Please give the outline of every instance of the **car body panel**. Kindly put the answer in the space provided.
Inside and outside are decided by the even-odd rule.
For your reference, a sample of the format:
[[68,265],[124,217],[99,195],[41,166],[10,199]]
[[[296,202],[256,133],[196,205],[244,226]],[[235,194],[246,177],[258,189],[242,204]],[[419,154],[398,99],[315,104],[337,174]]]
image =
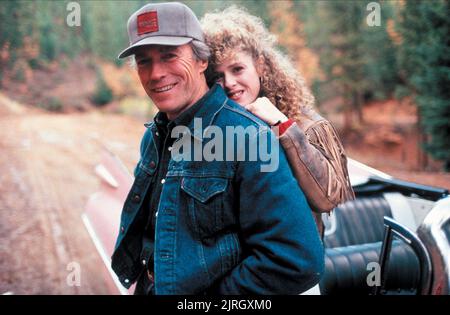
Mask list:
[[114,283],[114,287],[111,291],[118,294],[128,294],[134,292],[134,286],[127,290],[121,285],[111,267],[111,256],[114,250],[117,234],[119,230],[121,212],[124,202],[133,182],[133,178],[118,158],[110,152],[105,150],[102,154],[102,162],[96,168],[96,173],[101,179],[101,184],[98,192],[91,195],[87,203],[83,214],[82,219]]

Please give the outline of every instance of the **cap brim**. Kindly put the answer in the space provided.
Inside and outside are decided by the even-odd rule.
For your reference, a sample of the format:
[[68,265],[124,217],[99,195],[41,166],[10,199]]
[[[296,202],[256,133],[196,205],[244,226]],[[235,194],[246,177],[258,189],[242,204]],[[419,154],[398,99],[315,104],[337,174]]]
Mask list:
[[192,42],[193,38],[184,37],[168,36],[151,36],[153,37],[148,37],[141,40],[130,46],[121,52],[118,57],[119,59],[127,57],[135,53],[136,49],[142,46],[153,45],[178,46],[179,46]]

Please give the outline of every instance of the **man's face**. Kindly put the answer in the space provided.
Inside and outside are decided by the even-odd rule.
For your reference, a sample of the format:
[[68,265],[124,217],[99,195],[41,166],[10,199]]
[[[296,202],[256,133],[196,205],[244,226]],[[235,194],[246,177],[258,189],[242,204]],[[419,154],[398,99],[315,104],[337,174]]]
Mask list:
[[206,93],[207,88],[203,74],[207,66],[207,61],[197,61],[190,46],[187,44],[180,46],[144,46],[137,50],[135,56],[140,80],[146,92],[160,111],[165,112],[169,119],[174,119],[183,111],[200,99]]

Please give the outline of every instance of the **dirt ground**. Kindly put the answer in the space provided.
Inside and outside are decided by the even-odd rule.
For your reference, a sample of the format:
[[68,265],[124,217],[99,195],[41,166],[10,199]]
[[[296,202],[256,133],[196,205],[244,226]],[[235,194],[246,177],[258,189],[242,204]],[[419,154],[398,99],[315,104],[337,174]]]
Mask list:
[[[81,215],[89,195],[97,190],[99,183],[94,173],[94,166],[100,161],[101,143],[107,146],[123,160],[126,166],[130,169],[137,159],[139,141],[144,129],[142,123],[126,117],[96,112],[66,115],[50,114],[19,105],[0,93],[0,293],[17,294],[110,294],[105,281],[109,276],[81,220]],[[67,279],[72,279],[73,262],[78,263],[80,267],[80,286],[68,285]]]
[[[98,189],[99,181],[94,172],[94,167],[101,159],[101,146],[105,145],[121,159],[130,171],[138,159],[139,142],[144,130],[143,121],[121,115],[106,113],[95,110],[83,113],[61,114],[52,114],[16,103],[0,92],[0,293],[17,294],[110,294],[107,283],[109,276],[80,218],[89,195]],[[402,179],[450,188],[450,173],[422,172],[411,170],[398,159],[398,144],[386,143],[393,148],[390,156],[383,147],[374,146],[369,137],[362,146],[350,141],[347,151],[350,157],[378,168]],[[73,262],[78,263],[81,269],[80,286],[70,286],[67,281],[73,269],[67,269]],[[390,142],[397,142],[394,136]],[[364,150],[372,150],[372,155]]]
[[345,149],[350,157],[402,180],[410,181],[422,184],[450,189],[450,173],[442,172],[442,163],[434,160],[428,155],[423,153],[420,143],[420,128],[417,124],[416,106],[407,100],[401,101],[390,100],[381,102],[373,102],[365,105],[363,110],[364,124],[361,129],[345,135],[344,139]]

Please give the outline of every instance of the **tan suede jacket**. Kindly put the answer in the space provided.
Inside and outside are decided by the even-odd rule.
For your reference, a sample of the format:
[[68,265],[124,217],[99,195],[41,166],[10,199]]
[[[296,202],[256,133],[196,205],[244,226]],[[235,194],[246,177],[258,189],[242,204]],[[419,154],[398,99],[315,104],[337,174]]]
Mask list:
[[[285,151],[292,170],[310,205],[313,211],[317,213],[315,216],[316,221],[320,220],[320,213],[329,212],[339,204],[355,198],[354,194],[349,178],[347,167],[347,159],[343,147],[335,129],[327,120],[317,114],[313,114],[313,119],[304,119],[293,124],[279,137],[280,142]],[[321,226],[318,230],[322,233]]]

